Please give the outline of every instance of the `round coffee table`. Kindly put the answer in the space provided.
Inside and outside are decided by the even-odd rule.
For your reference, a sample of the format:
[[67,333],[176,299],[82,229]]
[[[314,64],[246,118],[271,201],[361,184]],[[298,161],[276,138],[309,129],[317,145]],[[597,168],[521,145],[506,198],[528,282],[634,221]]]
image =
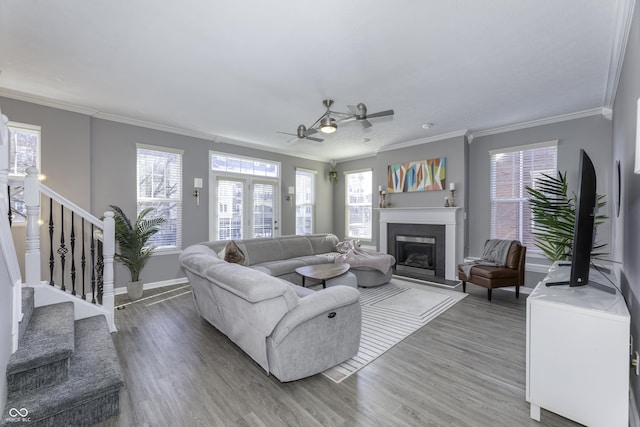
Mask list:
[[302,276],[302,286],[305,287],[305,279],[308,278],[322,281],[323,288],[326,288],[326,280],[328,280],[339,276],[345,273],[350,269],[350,265],[347,263],[326,263],[322,264],[312,265],[296,268],[295,271]]

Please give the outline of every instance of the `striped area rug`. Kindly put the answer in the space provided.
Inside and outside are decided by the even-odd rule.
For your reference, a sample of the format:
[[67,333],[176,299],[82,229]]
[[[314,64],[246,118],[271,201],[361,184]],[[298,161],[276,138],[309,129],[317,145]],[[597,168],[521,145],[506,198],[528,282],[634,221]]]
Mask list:
[[424,285],[412,285],[395,278],[389,284],[370,288],[360,288],[361,294],[360,299],[362,310],[362,332],[359,352],[356,356],[324,372],[325,376],[337,383],[339,383],[367,365],[383,354],[392,347],[467,296],[463,293]]

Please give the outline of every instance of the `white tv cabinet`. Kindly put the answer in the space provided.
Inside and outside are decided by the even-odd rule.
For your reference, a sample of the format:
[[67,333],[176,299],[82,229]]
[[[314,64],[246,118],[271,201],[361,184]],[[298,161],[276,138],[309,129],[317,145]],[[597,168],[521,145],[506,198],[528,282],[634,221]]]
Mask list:
[[[618,292],[611,294],[589,286],[571,288],[567,286],[547,287],[545,283],[568,280],[571,267],[554,264],[549,273],[536,287],[527,299],[526,314],[526,399],[530,404],[530,417],[540,422],[540,407],[588,426],[627,427],[629,418],[630,316],[623,298]],[[598,270],[591,269],[589,279],[613,288]]]

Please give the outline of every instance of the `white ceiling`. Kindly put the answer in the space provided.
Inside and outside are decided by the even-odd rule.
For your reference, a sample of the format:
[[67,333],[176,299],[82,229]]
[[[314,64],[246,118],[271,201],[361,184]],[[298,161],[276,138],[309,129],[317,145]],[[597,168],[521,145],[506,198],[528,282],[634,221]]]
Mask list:
[[[43,103],[94,115],[242,145],[258,145],[269,150],[325,160],[361,157],[418,140],[431,140],[467,131],[476,132],[576,113],[589,114],[611,107],[621,54],[620,40],[626,38],[623,22],[631,0],[460,0],[350,1],[328,0],[312,3],[298,0],[176,1],[140,0],[1,0],[0,5],[0,95]],[[364,102],[370,112],[395,109],[393,118],[372,119],[373,128],[365,129],[357,122],[344,123],[321,144],[304,140],[287,144],[292,137],[275,132],[295,132],[299,124],[311,125],[324,111],[322,99],[335,99],[334,110],[348,112],[347,105]],[[432,129],[422,129],[423,123],[434,123]]]

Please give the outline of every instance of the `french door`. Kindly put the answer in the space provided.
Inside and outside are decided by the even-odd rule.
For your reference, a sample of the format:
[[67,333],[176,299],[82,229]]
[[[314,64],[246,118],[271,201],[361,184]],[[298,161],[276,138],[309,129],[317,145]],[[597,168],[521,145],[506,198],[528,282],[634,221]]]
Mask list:
[[261,179],[242,177],[215,176],[213,180],[214,185],[209,186],[212,192],[210,200],[214,201],[212,210],[213,214],[211,236],[212,240],[244,239],[259,237],[273,237],[279,235],[278,216],[277,208],[278,204],[276,200],[278,184],[276,180]]

